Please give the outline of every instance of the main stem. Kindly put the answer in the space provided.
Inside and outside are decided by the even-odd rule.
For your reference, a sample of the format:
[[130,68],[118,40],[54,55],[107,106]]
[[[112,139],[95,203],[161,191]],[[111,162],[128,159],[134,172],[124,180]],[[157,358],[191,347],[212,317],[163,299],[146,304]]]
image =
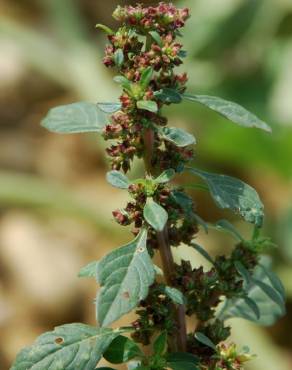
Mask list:
[[[187,332],[185,316],[185,305],[174,305],[174,310],[176,326],[176,331],[173,337],[169,341],[171,352],[186,352],[187,346]],[[164,230],[160,232],[157,232],[157,236],[164,275],[167,285],[172,286],[173,284],[173,274],[175,270],[175,266],[174,261],[169,242],[168,235],[168,231],[165,227]],[[147,175],[151,175],[152,171],[152,166],[151,162],[153,153],[154,135],[152,128],[147,128],[144,132],[144,158],[146,173]]]

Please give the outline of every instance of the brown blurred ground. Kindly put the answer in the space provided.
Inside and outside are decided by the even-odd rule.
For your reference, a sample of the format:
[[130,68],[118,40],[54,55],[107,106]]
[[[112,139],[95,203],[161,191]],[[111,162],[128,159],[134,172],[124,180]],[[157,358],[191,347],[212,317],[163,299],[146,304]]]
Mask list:
[[[38,125],[49,108],[59,104],[82,100],[96,101],[118,96],[118,90],[100,61],[105,38],[93,29],[96,22],[115,26],[110,16],[118,1],[70,0],[1,0],[0,5],[0,370],[8,369],[20,348],[31,343],[40,333],[62,323],[77,321],[95,324],[95,317],[93,301],[96,294],[96,282],[77,279],[78,270],[89,261],[99,259],[105,252],[131,238],[126,230],[122,230],[111,220],[111,210],[123,205],[126,195],[109,187],[104,180],[107,163],[103,153],[104,143],[96,136],[61,136],[50,134]],[[292,244],[291,189],[292,169],[291,162],[292,134],[291,91],[284,82],[292,80],[285,62],[292,54],[292,8],[289,1],[267,1],[263,10],[261,1],[254,1],[258,7],[243,8],[244,1],[206,0],[202,1],[174,1],[195,9],[192,22],[186,33],[186,42],[190,51],[188,62],[185,67],[190,73],[190,89],[222,94],[245,104],[272,121],[275,136],[271,139],[255,131],[235,128],[207,112],[190,107],[172,110],[172,119],[179,125],[188,126],[198,137],[198,161],[201,166],[209,167],[245,178],[258,188],[265,202],[267,211],[266,234],[273,237],[279,244],[279,250],[274,252],[275,267],[284,280],[288,295],[288,315],[272,329],[260,329],[247,323],[235,322],[234,336],[240,344],[248,344],[260,357],[249,368],[255,370],[292,370],[292,298]],[[207,220],[217,220],[221,215],[207,198],[194,193],[201,213]],[[208,246],[215,253],[225,247],[227,241],[221,238],[216,240],[211,236]],[[244,233],[248,231],[244,225],[238,224]],[[138,163],[134,171],[140,171]],[[236,11],[241,15],[238,21]]]

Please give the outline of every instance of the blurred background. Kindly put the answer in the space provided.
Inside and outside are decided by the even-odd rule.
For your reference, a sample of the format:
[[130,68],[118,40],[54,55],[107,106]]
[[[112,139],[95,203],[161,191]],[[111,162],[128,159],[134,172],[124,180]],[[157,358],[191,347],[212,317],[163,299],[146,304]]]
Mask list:
[[[106,184],[104,176],[108,167],[104,152],[105,144],[96,135],[80,135],[66,136],[50,134],[38,124],[50,107],[82,100],[95,102],[117,99],[119,91],[112,81],[112,75],[101,63],[106,37],[94,28],[96,22],[116,27],[110,15],[118,3],[122,5],[135,2],[110,0],[1,0],[0,5],[0,370],[8,369],[20,348],[31,343],[40,333],[63,323],[78,321],[95,324],[94,301],[97,283],[76,278],[80,267],[103,256],[106,252],[131,238],[127,230],[120,227],[112,221],[111,210],[123,206],[127,195]],[[274,259],[274,269],[282,279],[287,291],[287,316],[271,328],[260,328],[253,324],[233,319],[233,338],[240,345],[248,344],[259,357],[248,366],[250,370],[292,370],[292,114],[292,0],[193,0],[173,2],[178,5],[191,7],[192,16],[184,32],[184,44],[189,53],[183,69],[190,73],[189,91],[221,96],[241,103],[272,125],[273,134],[236,126],[204,108],[189,102],[166,110],[172,122],[193,132],[197,138],[197,163],[199,167],[240,177],[257,188],[266,206],[265,234],[273,238],[278,248],[270,252]],[[216,221],[222,216],[207,196],[193,191],[200,214],[208,221]],[[199,235],[200,242],[213,253],[223,253],[231,241],[219,234]],[[228,213],[229,219],[235,222],[244,235],[249,236],[250,228]],[[175,252],[191,259],[189,252],[183,249]],[[144,1],[146,5],[158,3],[154,1]],[[134,172],[139,170],[139,164],[135,164]]]

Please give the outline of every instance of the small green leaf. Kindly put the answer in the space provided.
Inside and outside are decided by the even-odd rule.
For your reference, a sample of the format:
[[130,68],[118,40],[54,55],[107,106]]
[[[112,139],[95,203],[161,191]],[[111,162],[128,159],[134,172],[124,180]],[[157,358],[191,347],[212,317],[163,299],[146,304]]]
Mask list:
[[115,369],[108,367],[100,367],[96,369],[103,370],[115,370]]
[[115,76],[113,80],[117,83],[121,85],[125,91],[126,90],[129,94],[132,94],[132,86],[131,81],[129,81],[126,77],[119,75],[117,76]]
[[192,212],[192,208],[193,202],[191,197],[190,197],[185,193],[181,191],[177,191],[176,190],[172,191],[171,195],[174,200],[187,214],[191,214]]
[[173,179],[175,175],[175,171],[173,169],[169,169],[167,170],[166,170],[154,180],[155,182],[159,184],[160,183],[166,183]]
[[185,352],[187,353],[183,353],[177,352],[179,353],[173,353],[167,354],[166,358],[168,367],[169,367],[174,370],[199,370],[198,363],[199,363],[199,359],[195,356],[192,354]]
[[122,189],[128,189],[128,188],[130,184],[129,179],[121,172],[116,170],[112,170],[112,171],[107,172],[106,178],[108,182],[109,183],[114,187]]
[[179,147],[183,147],[197,143],[196,142],[196,140],[194,136],[181,129],[172,127],[164,127],[160,132],[162,138],[173,143],[177,146]]
[[222,115],[231,121],[239,125],[247,127],[254,127],[262,129],[268,132],[271,132],[271,128],[267,124],[238,104],[233,102],[228,101],[218,97],[203,95],[195,95],[183,94],[183,97],[188,100],[202,104]]
[[98,108],[103,112],[109,114],[115,113],[116,112],[120,110],[122,106],[121,103],[117,102],[116,103],[110,102],[105,102],[103,103],[97,103]]
[[229,233],[238,240],[243,242],[245,241],[244,239],[234,226],[228,221],[224,219],[217,221],[214,225],[214,226],[217,230],[224,231],[228,232]]
[[78,277],[92,277],[96,278],[97,277],[98,261],[93,261],[91,262],[82,268],[81,269],[78,275]]
[[141,100],[137,102],[137,108],[143,110],[149,111],[154,113],[158,112],[158,106],[156,102],[155,101],[147,100]]
[[103,355],[105,359],[111,363],[115,364],[119,364],[127,362],[137,357],[142,357],[143,355],[138,345],[132,340],[126,337],[120,335],[113,340]]
[[185,301],[183,293],[177,289],[172,287],[166,286],[164,290],[165,294],[176,304],[182,305],[185,304]]
[[124,331],[115,329],[91,327],[91,326],[76,323],[56,327],[54,331],[48,332],[41,335],[32,346],[24,348],[17,356],[11,370],[35,370],[40,369],[69,370],[76,369],[81,370],[94,369],[111,342]]
[[214,262],[212,258],[205,249],[196,243],[193,242],[189,245],[192,247],[199,253],[209,262],[213,265],[214,265]]
[[173,103],[177,104],[181,102],[182,101],[182,97],[180,93],[173,89],[169,88],[164,88],[154,93],[155,97],[156,97],[161,101],[165,103]]
[[260,310],[257,304],[252,299],[248,297],[244,297],[243,299],[245,303],[251,310],[255,315],[256,319],[259,320],[260,318],[260,314],[261,316]]
[[148,198],[145,206],[143,212],[144,217],[148,224],[153,227],[156,231],[162,231],[164,228],[166,224],[168,219],[168,215],[164,208],[163,208],[158,204],[155,202],[150,198]]
[[164,331],[156,338],[153,344],[154,354],[160,356],[166,351],[167,343],[167,332]]
[[78,102],[80,103],[75,103],[52,108],[47,115],[41,122],[42,126],[46,128],[50,131],[63,134],[79,133],[92,132],[101,132],[107,123],[108,121],[106,117],[98,108],[95,104],[86,102]]
[[150,83],[153,75],[153,68],[151,67],[147,67],[149,68],[144,69],[142,73],[141,74],[141,78],[139,82],[139,84],[144,92],[144,90],[146,90]]
[[137,306],[139,302],[147,296],[149,287],[153,282],[155,277],[155,271],[146,247],[147,235],[147,230],[143,228],[135,239],[131,242],[113,251],[102,259],[99,263],[98,275],[98,279],[101,285],[101,289],[97,298],[97,319],[101,326],[106,326],[118,319],[123,315],[129,312]]
[[204,334],[200,332],[196,332],[194,336],[195,336],[196,340],[210,348],[214,350],[215,351],[217,351],[217,349],[214,343]]
[[156,42],[160,47],[163,47],[163,42],[161,38],[161,37],[158,32],[154,31],[150,31],[149,33]]
[[235,267],[238,272],[242,277],[247,284],[251,282],[252,278],[249,272],[245,267],[240,261],[235,261],[234,264]]
[[105,32],[110,35],[114,34],[114,31],[108,27],[102,24],[96,24],[96,26],[95,27],[104,31]]
[[212,196],[218,206],[224,209],[226,208],[239,213],[248,222],[256,224],[260,228],[263,222],[264,213],[263,211],[264,207],[256,191],[250,186],[238,179],[228,176],[209,173],[192,168],[184,168],[188,171],[199,176],[206,181]]
[[124,54],[122,49],[117,49],[114,54],[114,61],[116,65],[120,67],[123,63],[124,61]]

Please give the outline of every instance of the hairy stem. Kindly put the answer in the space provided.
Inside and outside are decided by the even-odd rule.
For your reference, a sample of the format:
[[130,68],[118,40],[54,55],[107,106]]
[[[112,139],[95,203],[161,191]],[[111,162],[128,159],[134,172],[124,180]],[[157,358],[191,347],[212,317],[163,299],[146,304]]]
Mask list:
[[[171,287],[173,283],[173,274],[175,267],[173,257],[170,246],[168,236],[168,232],[166,228],[161,232],[157,232],[157,237],[159,245],[159,249],[162,262],[162,266],[165,278],[166,283]],[[185,305],[179,305],[174,307],[175,313],[176,328],[177,328],[175,335],[170,339],[170,348],[173,352],[177,351],[182,352],[186,352],[187,338],[187,331],[185,317]],[[144,132],[144,159],[146,172],[147,176],[151,174],[153,170],[152,165],[152,160],[154,140],[154,134],[152,128],[147,128]]]

